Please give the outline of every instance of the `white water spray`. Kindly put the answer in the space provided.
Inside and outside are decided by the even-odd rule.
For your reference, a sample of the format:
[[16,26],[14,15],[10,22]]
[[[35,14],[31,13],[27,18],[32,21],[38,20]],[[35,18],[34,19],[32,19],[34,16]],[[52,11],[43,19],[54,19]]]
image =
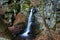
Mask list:
[[30,32],[30,28],[32,23],[32,19],[31,21],[32,17],[33,12],[32,14],[33,9],[33,7],[30,12],[30,14],[28,18],[28,22],[27,27],[25,31],[21,36],[29,36],[28,33]]

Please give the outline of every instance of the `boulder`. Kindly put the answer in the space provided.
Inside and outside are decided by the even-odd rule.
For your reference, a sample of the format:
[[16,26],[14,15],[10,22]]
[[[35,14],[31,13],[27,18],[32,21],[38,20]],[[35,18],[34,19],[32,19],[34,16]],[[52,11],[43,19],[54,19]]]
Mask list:
[[32,6],[38,6],[40,4],[40,0],[30,0],[31,3],[29,4]]
[[25,21],[26,23],[25,19],[26,20],[24,15],[23,14],[19,12],[15,17],[15,19],[12,26],[7,28],[14,34],[16,34],[20,32],[25,25]]

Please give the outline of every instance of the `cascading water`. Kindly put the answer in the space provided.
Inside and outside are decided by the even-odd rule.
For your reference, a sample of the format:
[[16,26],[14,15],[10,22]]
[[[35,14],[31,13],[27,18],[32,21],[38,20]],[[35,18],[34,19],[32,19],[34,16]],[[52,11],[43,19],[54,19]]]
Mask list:
[[28,33],[30,32],[30,28],[32,23],[32,16],[33,12],[32,14],[33,9],[33,7],[30,12],[30,14],[28,18],[28,22],[27,27],[25,31],[21,36],[29,36]]

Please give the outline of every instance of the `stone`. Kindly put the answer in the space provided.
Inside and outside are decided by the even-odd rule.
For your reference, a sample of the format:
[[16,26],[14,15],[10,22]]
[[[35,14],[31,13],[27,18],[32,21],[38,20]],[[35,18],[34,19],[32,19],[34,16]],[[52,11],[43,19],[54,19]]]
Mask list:
[[[7,28],[14,34],[17,34],[21,31],[24,26],[26,21],[24,20],[26,20],[24,15],[23,14],[19,12],[15,17],[15,19],[12,26]],[[19,24],[19,25],[18,26],[18,24]]]
[[[1,40],[1,36],[3,38],[11,39],[12,38],[12,34],[10,32],[7,28],[7,26],[0,17],[0,40]],[[2,38],[2,40],[3,40],[3,39]]]
[[40,0],[30,0],[31,4],[29,5],[34,6],[38,6],[40,4]]
[[15,17],[15,19],[13,23],[13,25],[20,23],[25,22],[26,18],[25,17],[22,13],[19,12]]
[[0,7],[0,15],[3,15],[4,14],[1,6]]

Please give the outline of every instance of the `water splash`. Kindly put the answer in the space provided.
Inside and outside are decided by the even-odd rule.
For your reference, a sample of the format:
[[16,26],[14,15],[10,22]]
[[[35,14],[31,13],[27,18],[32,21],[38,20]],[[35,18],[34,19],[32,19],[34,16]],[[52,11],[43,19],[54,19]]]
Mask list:
[[27,27],[25,31],[21,36],[27,36],[25,37],[29,36],[28,33],[30,32],[30,28],[32,23],[32,16],[33,12],[32,14],[33,9],[33,7],[30,12],[30,14],[28,18],[28,23]]

